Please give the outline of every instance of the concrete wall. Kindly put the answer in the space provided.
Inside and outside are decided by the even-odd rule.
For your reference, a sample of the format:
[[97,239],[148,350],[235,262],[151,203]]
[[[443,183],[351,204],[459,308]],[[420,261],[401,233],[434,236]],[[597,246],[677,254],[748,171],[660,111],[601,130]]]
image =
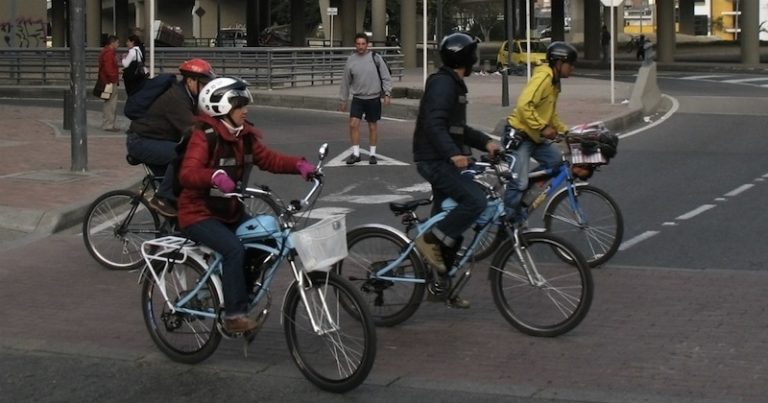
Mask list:
[[4,0],[0,2],[0,34],[2,37],[0,40],[0,48],[16,47],[31,48],[46,47],[47,25],[48,21],[47,14],[47,4],[45,0]]

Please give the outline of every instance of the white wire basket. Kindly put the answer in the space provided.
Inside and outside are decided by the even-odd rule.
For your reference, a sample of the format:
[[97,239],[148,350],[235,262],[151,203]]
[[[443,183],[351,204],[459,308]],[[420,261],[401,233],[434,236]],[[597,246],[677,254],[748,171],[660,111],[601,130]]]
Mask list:
[[329,271],[333,264],[345,258],[348,253],[346,235],[345,215],[332,215],[308,227],[291,233],[291,241],[296,249],[305,271]]

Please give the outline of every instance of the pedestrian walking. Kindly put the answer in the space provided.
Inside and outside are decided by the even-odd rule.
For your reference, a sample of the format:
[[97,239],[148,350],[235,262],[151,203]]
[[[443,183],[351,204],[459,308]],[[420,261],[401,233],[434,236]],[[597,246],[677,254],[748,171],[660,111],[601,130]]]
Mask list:
[[370,153],[369,158],[369,165],[377,164],[376,150],[378,134],[378,122],[381,118],[382,104],[382,97],[384,105],[389,105],[391,100],[392,82],[389,71],[381,55],[369,50],[369,39],[366,33],[358,33],[355,37],[355,51],[349,57],[346,63],[340,90],[340,101],[339,110],[343,112],[347,110],[347,102],[351,92],[353,98],[349,110],[350,115],[349,124],[349,131],[353,152],[346,158],[346,164],[351,165],[361,161],[360,152],[360,123],[364,116],[368,124]]
[[115,126],[116,122],[116,114],[118,99],[117,89],[119,85],[119,69],[116,50],[119,45],[119,38],[114,35],[110,35],[107,40],[100,53],[98,61],[98,80],[107,88],[111,88],[111,92],[109,98],[104,100],[102,109],[103,117],[101,128],[108,131],[119,131],[120,129]]
[[132,95],[141,88],[143,82],[148,76],[148,71],[145,66],[144,47],[137,35],[130,35],[126,40],[126,44],[128,51],[122,58],[121,62],[123,69],[123,81],[125,85],[125,89],[128,96]]
[[601,35],[602,59],[605,63],[608,59],[609,52],[609,48],[611,45],[611,36],[608,30],[606,25],[603,25]]

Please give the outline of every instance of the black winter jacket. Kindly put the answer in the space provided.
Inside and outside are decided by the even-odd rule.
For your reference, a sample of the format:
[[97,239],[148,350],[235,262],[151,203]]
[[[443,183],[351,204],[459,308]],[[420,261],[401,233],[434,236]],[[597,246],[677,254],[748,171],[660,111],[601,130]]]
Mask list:
[[154,101],[144,116],[131,122],[129,130],[138,134],[143,137],[178,142],[184,133],[191,128],[196,112],[196,104],[192,96],[181,81],[174,84]]
[[447,160],[456,155],[471,155],[470,146],[484,151],[491,138],[482,132],[466,125],[467,88],[462,78],[453,70],[444,66],[428,77],[420,104],[413,140],[414,161],[439,160]]

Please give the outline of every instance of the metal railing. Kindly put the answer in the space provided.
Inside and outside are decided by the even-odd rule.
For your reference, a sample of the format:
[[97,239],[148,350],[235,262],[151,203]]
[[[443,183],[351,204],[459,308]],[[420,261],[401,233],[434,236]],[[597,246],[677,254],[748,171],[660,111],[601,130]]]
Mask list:
[[[155,73],[171,72],[177,74],[179,65],[186,60],[197,57],[207,59],[219,75],[239,76],[247,80],[252,87],[263,89],[335,84],[340,82],[346,61],[353,48],[319,48],[315,47],[297,48],[284,47],[260,48],[155,48]],[[0,85],[33,86],[69,86],[71,65],[69,48],[26,49],[17,48],[13,49],[0,49]],[[373,49],[382,55],[390,69],[393,80],[401,80],[403,75],[403,58],[397,47],[378,47]],[[93,84],[97,80],[99,48],[87,48],[85,52],[86,80]],[[117,53],[121,55],[126,49],[119,49]]]

